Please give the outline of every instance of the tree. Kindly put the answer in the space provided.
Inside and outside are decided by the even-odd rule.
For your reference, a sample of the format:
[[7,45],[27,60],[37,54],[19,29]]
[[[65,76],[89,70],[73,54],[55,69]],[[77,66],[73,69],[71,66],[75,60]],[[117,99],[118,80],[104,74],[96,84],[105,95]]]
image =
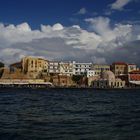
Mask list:
[[[2,75],[4,70],[2,69],[0,69],[0,79]],[[3,68],[4,67],[4,63],[0,62],[0,68]]]
[[81,75],[74,75],[73,74],[72,79],[76,84],[80,84],[81,79],[82,81],[83,76]]
[[4,63],[0,62],[0,68],[4,67]]

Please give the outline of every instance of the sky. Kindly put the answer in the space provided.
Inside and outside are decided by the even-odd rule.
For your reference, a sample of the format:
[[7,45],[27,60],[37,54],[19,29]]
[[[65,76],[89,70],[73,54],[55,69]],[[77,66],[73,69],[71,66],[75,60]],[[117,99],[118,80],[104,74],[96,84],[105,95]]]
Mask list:
[[140,64],[139,58],[140,54],[140,0],[0,0],[0,60],[7,64],[9,64],[18,61],[25,56],[32,56],[43,57],[47,59],[55,60],[64,61],[74,60],[82,62],[105,63],[111,63],[114,61],[125,61],[129,63],[135,63]]

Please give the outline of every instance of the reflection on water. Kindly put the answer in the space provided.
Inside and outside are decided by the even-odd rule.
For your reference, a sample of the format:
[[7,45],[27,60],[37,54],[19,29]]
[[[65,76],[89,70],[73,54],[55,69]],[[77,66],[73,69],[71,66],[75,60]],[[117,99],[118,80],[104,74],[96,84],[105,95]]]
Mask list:
[[108,91],[88,89],[32,89],[1,89],[0,92],[0,140],[29,140],[41,140],[45,139],[74,140],[140,140],[140,90],[112,90]]

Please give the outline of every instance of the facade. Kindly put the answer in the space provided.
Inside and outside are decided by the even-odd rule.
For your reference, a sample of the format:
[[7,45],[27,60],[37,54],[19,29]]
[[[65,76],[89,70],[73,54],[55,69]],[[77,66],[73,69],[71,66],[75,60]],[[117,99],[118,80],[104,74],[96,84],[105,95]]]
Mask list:
[[69,62],[60,62],[59,67],[60,65],[60,75],[64,75],[71,76],[73,75],[73,63]]
[[103,72],[108,71],[110,71],[110,65],[100,64],[93,64],[91,68],[91,69],[95,71],[95,75],[97,76],[101,76]]
[[87,78],[95,76],[95,70],[88,70],[87,73]]
[[40,73],[46,71],[47,73],[48,69],[48,61],[41,58],[30,57],[26,57],[22,59],[22,72],[28,74],[28,76],[32,78],[36,78]]
[[41,58],[30,57],[26,57],[22,59],[22,68],[23,72],[27,73],[28,72],[38,72],[46,70],[48,70],[48,61]]
[[134,71],[138,70],[137,69],[137,65],[135,64],[127,64],[127,71],[128,73]]
[[73,75],[87,75],[87,73],[91,68],[92,63],[78,63],[74,61],[73,62]]
[[116,78],[115,77],[115,76],[113,72],[109,71],[105,72],[104,72],[101,79],[93,81],[92,86],[95,88],[124,88],[125,86],[125,81],[120,80],[122,79]]
[[96,81],[100,79],[100,76],[91,76],[89,77],[88,78],[88,86],[91,87],[94,80],[95,81]]
[[116,76],[122,75],[126,75],[128,70],[127,69],[127,64],[123,62],[116,62],[111,65],[111,70],[115,75]]
[[140,86],[140,70],[136,70],[138,71],[133,71],[129,73],[128,78],[129,76],[128,80],[129,78],[129,84],[133,86]]
[[56,76],[51,76],[50,78],[52,83],[54,84],[52,85],[63,87],[67,87],[72,86],[76,83],[73,82],[71,77],[66,75],[54,75]]
[[60,72],[60,65],[58,61],[49,61],[48,70],[49,74],[59,74]]

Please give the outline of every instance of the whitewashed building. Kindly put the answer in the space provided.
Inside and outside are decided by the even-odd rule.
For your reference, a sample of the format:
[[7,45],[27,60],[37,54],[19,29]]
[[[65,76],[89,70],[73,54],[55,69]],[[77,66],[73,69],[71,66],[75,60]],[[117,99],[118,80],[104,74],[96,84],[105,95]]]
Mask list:
[[78,63],[74,61],[73,62],[73,74],[76,75],[87,75],[87,72],[90,70],[92,63]]
[[88,70],[87,73],[87,78],[95,76],[95,70]]
[[60,72],[59,66],[59,62],[57,61],[49,61],[48,66],[48,72],[51,74],[59,74]]
[[60,75],[64,75],[71,76],[73,75],[73,63],[71,62],[60,62],[59,67],[60,65]]

